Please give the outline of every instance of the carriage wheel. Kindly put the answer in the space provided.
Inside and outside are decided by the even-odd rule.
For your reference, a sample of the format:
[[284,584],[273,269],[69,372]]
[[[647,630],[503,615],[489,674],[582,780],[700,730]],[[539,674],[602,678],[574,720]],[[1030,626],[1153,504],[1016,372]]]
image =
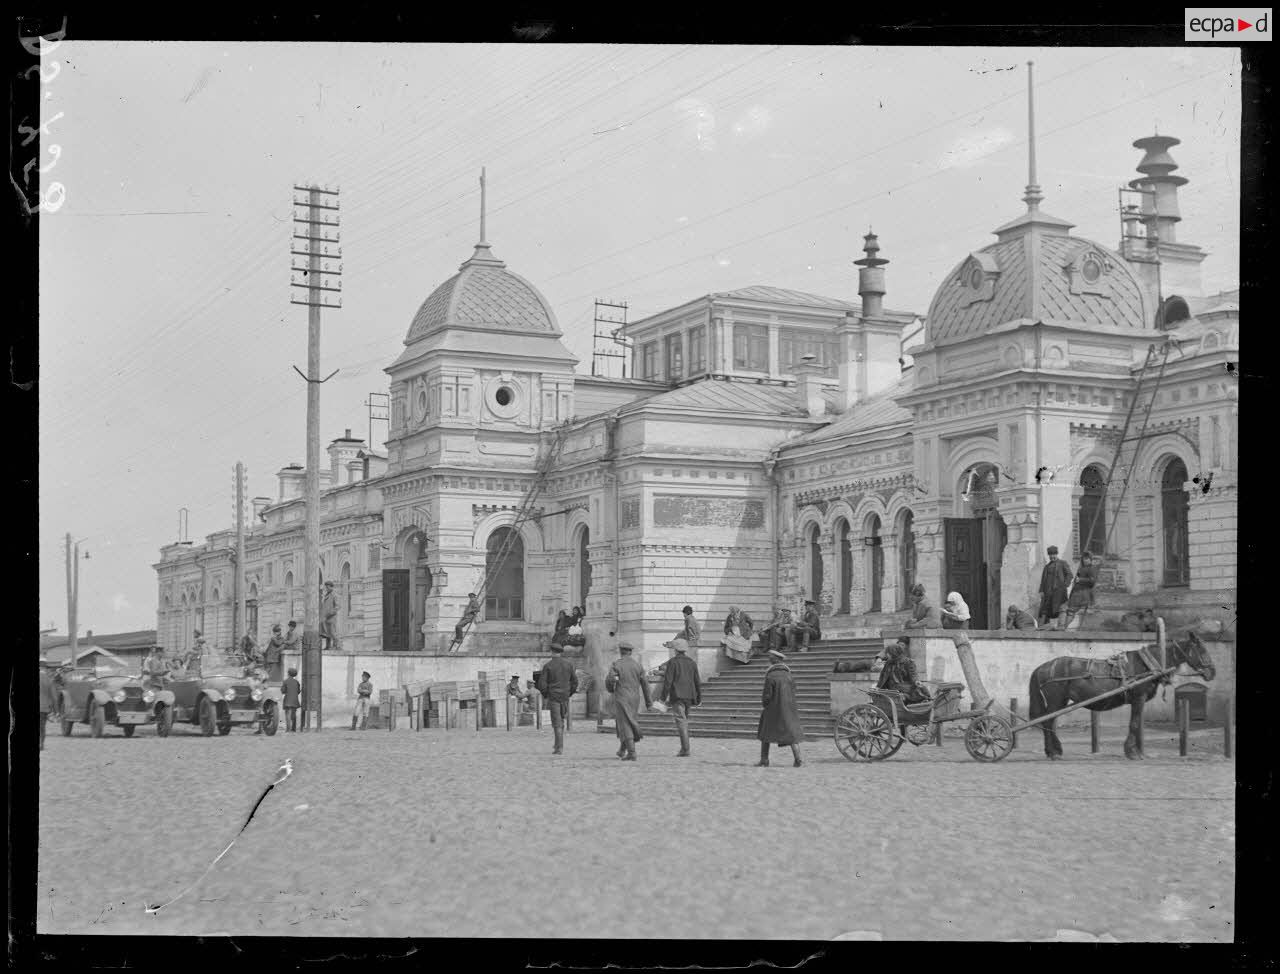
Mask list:
[[835,733],[836,746],[849,761],[873,761],[888,758],[901,747],[902,739],[894,733],[894,728],[883,711],[873,705],[861,704],[847,710],[838,718]]
[[1001,760],[1009,754],[1013,747],[1013,738],[1011,726],[1005,719],[991,714],[984,714],[971,720],[965,732],[964,739],[965,746],[971,756],[977,761],[991,763]]

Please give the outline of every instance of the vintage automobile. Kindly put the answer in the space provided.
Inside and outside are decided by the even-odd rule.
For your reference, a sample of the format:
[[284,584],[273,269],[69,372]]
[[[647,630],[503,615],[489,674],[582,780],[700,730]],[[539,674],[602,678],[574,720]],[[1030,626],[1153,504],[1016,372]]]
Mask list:
[[63,736],[70,736],[76,723],[88,723],[93,737],[102,737],[108,725],[121,727],[125,737],[132,737],[137,727],[144,724],[155,724],[159,736],[167,736],[173,724],[173,693],[165,689],[156,689],[144,684],[142,679],[119,666],[101,660],[93,666],[62,671],[57,686]]
[[175,721],[199,726],[204,736],[211,736],[216,732],[226,736],[234,726],[252,726],[260,723],[264,734],[274,735],[279,727],[281,689],[266,685],[259,671],[239,656],[230,653],[207,652],[190,660],[187,666],[172,669],[164,688],[173,694],[173,712]]

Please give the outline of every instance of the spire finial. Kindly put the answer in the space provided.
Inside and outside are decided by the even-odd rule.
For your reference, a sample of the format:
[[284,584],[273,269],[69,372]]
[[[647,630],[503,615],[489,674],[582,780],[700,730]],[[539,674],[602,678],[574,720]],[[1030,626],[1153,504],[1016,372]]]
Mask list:
[[486,186],[485,167],[482,167],[480,178],[481,199],[480,216],[480,237],[479,246],[486,246]]
[[1029,164],[1028,175],[1028,182],[1023,199],[1027,203],[1029,211],[1033,212],[1037,210],[1040,202],[1043,198],[1036,175],[1034,97],[1033,84],[1033,61],[1027,61],[1028,71],[1028,160]]

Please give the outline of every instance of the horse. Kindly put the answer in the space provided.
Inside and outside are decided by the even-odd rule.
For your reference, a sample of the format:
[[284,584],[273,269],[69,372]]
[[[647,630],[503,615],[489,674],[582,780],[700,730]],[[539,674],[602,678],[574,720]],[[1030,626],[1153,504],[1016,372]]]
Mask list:
[[[1099,712],[1113,709],[1127,702],[1131,707],[1129,731],[1124,743],[1124,754],[1131,760],[1144,758],[1139,741],[1144,704],[1155,696],[1157,684],[1168,684],[1170,674],[1164,671],[1183,663],[1210,682],[1214,677],[1215,669],[1207,649],[1195,632],[1187,632],[1184,643],[1171,639],[1167,666],[1163,668],[1147,647],[1120,653],[1109,660],[1059,657],[1040,665],[1032,673],[1029,684],[1029,718],[1033,720],[1117,688],[1125,681],[1156,671],[1162,675],[1134,688],[1088,705],[1086,709]],[[1054,717],[1039,724],[1043,733],[1045,754],[1053,761],[1062,758],[1061,742],[1054,731]]]

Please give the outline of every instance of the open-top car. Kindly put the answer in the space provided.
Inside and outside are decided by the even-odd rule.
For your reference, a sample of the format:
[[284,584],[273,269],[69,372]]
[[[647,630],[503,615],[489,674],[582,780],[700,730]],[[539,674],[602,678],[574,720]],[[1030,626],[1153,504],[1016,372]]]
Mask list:
[[216,732],[226,736],[234,726],[251,726],[260,723],[264,734],[275,735],[279,724],[281,693],[279,688],[266,685],[259,671],[240,656],[228,653],[207,652],[190,660],[187,666],[172,669],[164,687],[173,694],[175,721],[199,726],[204,736],[211,736]]
[[121,666],[100,659],[94,666],[61,671],[57,684],[62,734],[70,737],[76,723],[88,723],[93,737],[103,737],[107,726],[120,726],[126,737],[132,737],[138,725],[154,723],[160,736],[167,736],[173,724],[173,693],[166,689],[156,689],[149,686],[137,675],[129,673]]

